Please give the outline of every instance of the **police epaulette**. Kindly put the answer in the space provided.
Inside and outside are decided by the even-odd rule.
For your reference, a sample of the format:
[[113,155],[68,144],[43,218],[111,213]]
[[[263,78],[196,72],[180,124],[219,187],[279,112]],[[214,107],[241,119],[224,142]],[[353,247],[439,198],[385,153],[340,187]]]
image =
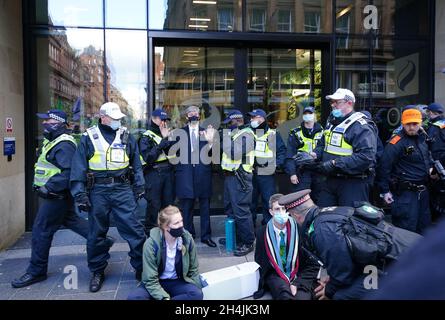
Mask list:
[[292,129],[291,128],[290,133],[294,133],[294,134],[298,132],[299,131],[301,131],[301,127],[297,127]]
[[401,139],[401,136],[397,135],[396,135],[390,139],[389,143],[394,145],[398,143]]

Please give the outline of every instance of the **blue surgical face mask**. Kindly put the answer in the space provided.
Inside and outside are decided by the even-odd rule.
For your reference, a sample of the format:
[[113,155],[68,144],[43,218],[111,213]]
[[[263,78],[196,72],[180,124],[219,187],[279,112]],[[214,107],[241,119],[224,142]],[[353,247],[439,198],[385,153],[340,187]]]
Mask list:
[[121,121],[119,120],[112,120],[109,126],[114,130],[119,130],[117,129],[121,128]]
[[332,110],[331,114],[336,118],[340,118],[344,116],[343,115],[342,111],[338,109],[333,109],[335,110]]
[[259,127],[260,124],[259,121],[253,120],[255,121],[251,121],[250,123],[251,127],[255,129]]
[[274,214],[273,218],[277,223],[282,225],[286,223],[289,219],[289,215],[287,211],[275,211]]
[[303,115],[303,121],[306,122],[313,122],[315,118],[315,115],[313,114],[307,114]]

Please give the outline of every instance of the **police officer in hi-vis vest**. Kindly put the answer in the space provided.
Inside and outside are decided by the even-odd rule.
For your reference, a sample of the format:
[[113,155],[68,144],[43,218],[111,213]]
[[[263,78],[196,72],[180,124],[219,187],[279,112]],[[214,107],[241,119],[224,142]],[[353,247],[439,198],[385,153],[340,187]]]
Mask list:
[[136,279],[140,279],[142,271],[142,249],[146,238],[144,232],[142,224],[138,222],[134,213],[137,206],[136,201],[144,195],[145,185],[138,146],[135,139],[121,123],[121,119],[125,116],[116,103],[108,102],[101,106],[99,124],[88,129],[83,135],[73,159],[71,178],[71,192],[79,209],[89,213],[89,231],[87,245],[88,265],[92,275],[90,283],[90,292],[99,292],[104,280],[104,273],[109,257],[109,247],[106,243],[106,237],[110,222],[110,213],[112,213],[117,229],[122,237],[128,242],[130,249],[129,255],[131,264],[136,271]]
[[253,187],[252,196],[252,202],[250,207],[253,217],[253,223],[255,228],[257,212],[256,211],[259,198],[261,198],[262,204],[262,219],[261,224],[265,226],[272,217],[268,211],[269,205],[269,200],[272,195],[276,193],[275,171],[277,167],[283,167],[286,156],[286,148],[279,132],[269,127],[267,120],[267,113],[262,109],[255,109],[247,114],[251,117],[250,125],[255,134],[255,158],[252,183]]
[[[32,249],[30,262],[25,274],[19,278],[12,281],[12,286],[18,289],[45,280],[47,276],[47,272],[49,252],[54,234],[61,226],[65,226],[87,239],[88,234],[88,222],[77,215],[72,208],[72,199],[69,193],[69,180],[71,168],[71,161],[76,149],[76,144],[74,138],[68,134],[66,113],[60,110],[50,110],[46,113],[37,114],[39,118],[43,119],[44,138],[38,159],[35,165],[34,188],[39,197],[39,207],[32,230]],[[111,242],[106,245],[111,246]]]
[[317,169],[325,178],[317,205],[322,207],[333,206],[353,206],[354,201],[368,201],[370,183],[375,175],[377,144],[377,129],[375,123],[362,113],[354,111],[355,95],[348,89],[339,88],[334,94],[325,96],[330,102],[333,109],[324,132],[324,136],[320,141],[315,151],[321,162]]
[[143,134],[139,142],[139,147],[141,155],[141,161],[144,168],[144,173],[146,189],[145,195],[147,202],[147,208],[145,220],[145,230],[147,235],[149,235],[149,230],[157,226],[157,218],[160,210],[174,203],[174,168],[169,160],[177,156],[168,154],[171,147],[176,142],[167,140],[171,130],[167,127],[167,123],[170,119],[167,114],[163,109],[155,109],[152,113],[151,122],[147,129]]
[[323,138],[323,127],[315,120],[315,111],[314,107],[308,106],[303,109],[303,120],[301,125],[291,130],[288,137],[287,154],[285,169],[286,173],[289,175],[293,191],[298,191],[308,189],[312,189],[312,197],[317,204],[319,195],[321,191],[320,177],[316,172],[309,170],[303,168],[297,164],[294,158],[299,152],[305,152],[314,160],[318,157],[314,151],[318,143]]
[[250,209],[250,205],[252,201],[252,186],[253,170],[255,155],[255,135],[250,126],[244,124],[243,114],[238,110],[234,109],[228,115],[224,122],[229,125],[230,130],[223,135],[221,166],[225,176],[224,183],[224,209],[228,216],[235,220],[235,226],[237,243],[237,247],[233,254],[236,256],[243,256],[254,250],[254,244],[255,238],[252,214]]

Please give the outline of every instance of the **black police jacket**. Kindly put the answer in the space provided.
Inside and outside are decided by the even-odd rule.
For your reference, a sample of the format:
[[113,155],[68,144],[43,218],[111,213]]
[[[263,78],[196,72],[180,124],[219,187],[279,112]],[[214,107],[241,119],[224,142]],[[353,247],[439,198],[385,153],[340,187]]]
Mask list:
[[286,157],[285,166],[285,172],[290,176],[297,174],[297,167],[293,158],[297,153],[299,148],[303,146],[297,138],[296,133],[299,130],[301,130],[304,136],[307,138],[313,139],[315,135],[323,130],[323,128],[318,122],[314,123],[314,127],[311,131],[304,126],[304,123],[301,123],[301,126],[293,129],[289,132],[288,140]]
[[[377,128],[374,122],[365,116],[364,119],[367,122],[362,124],[363,121],[357,121],[348,128],[344,134],[345,141],[353,147],[353,154],[350,156],[342,156],[334,155],[324,152],[325,144],[325,136],[321,139],[315,150],[318,159],[325,161],[335,160],[335,168],[341,173],[349,175],[359,175],[367,172],[368,168],[376,168],[377,140]],[[335,119],[331,117],[328,121],[335,126],[339,125],[343,121],[351,116],[354,112],[351,113],[340,119]]]
[[[172,145],[175,144],[175,141],[169,141],[168,138],[163,138],[159,145],[150,137],[142,136],[139,141],[139,149],[142,157],[148,166],[153,165],[162,153],[168,154],[169,151]],[[150,130],[162,138],[161,132],[160,131],[159,126],[152,122],[150,126],[146,130]]]
[[[54,193],[63,193],[69,190],[69,183],[71,171],[71,162],[74,154],[76,150],[76,146],[74,143],[67,141],[60,142],[49,151],[46,158],[48,162],[49,162],[61,170],[61,173],[55,175],[50,178],[45,185],[48,191]],[[49,139],[52,141],[62,134],[64,133],[69,134],[69,132],[65,131]]]
[[445,127],[440,127],[433,124],[445,120],[445,117],[439,116],[430,123],[427,130],[428,135],[431,140],[429,144],[433,159],[436,160],[440,160],[443,165],[445,165]]
[[[316,255],[324,265],[330,278],[325,288],[325,295],[331,299],[337,290],[351,286],[363,272],[361,268],[353,262],[350,252],[340,225],[343,220],[343,216],[338,216],[338,222],[333,220],[333,216],[327,215],[318,215],[320,211],[320,207],[314,206],[308,213],[302,227],[303,245],[308,247],[310,251]],[[344,207],[338,207],[331,212],[335,214],[335,210],[344,210]],[[313,232],[310,228],[313,222]]]
[[[88,135],[87,134],[83,134],[77,149],[72,160],[72,167],[70,179],[71,193],[74,197],[80,193],[86,192],[86,179],[89,168],[88,161],[94,156],[94,147]],[[130,134],[127,146],[126,147],[126,151],[130,159],[130,165],[134,171],[135,187],[142,187],[145,185],[139,153],[139,150],[136,139]],[[115,138],[116,131],[112,130],[109,126],[103,125],[99,122],[98,127],[107,142],[111,145]],[[128,169],[108,171],[94,172],[95,177],[117,177],[128,173],[129,168]]]
[[424,134],[409,136],[403,131],[393,136],[386,146],[377,171],[377,177],[376,182],[382,194],[390,191],[390,183],[391,179],[397,179],[403,181],[408,181],[413,183],[422,184],[427,182],[429,174],[429,170],[432,166],[432,161],[426,141],[426,138]]

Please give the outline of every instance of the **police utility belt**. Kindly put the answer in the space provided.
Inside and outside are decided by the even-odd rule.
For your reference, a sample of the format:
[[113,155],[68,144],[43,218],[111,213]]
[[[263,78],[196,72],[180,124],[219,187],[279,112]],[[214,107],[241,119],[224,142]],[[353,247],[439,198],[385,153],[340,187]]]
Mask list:
[[157,162],[152,165],[146,165],[144,169],[144,173],[146,173],[151,170],[153,169],[158,171],[164,169],[169,169],[171,168],[171,164],[170,164],[169,160],[164,160],[166,161],[158,162]]
[[396,180],[391,183],[391,188],[395,190],[394,191],[398,192],[403,191],[407,191],[422,192],[426,190],[427,189],[425,184],[419,183],[415,183],[408,181]]
[[96,184],[101,184],[103,185],[117,183],[126,184],[130,184],[131,180],[129,174],[121,175],[123,176],[109,177],[96,177],[92,174],[88,174],[87,177],[87,183],[88,189],[90,189]]

